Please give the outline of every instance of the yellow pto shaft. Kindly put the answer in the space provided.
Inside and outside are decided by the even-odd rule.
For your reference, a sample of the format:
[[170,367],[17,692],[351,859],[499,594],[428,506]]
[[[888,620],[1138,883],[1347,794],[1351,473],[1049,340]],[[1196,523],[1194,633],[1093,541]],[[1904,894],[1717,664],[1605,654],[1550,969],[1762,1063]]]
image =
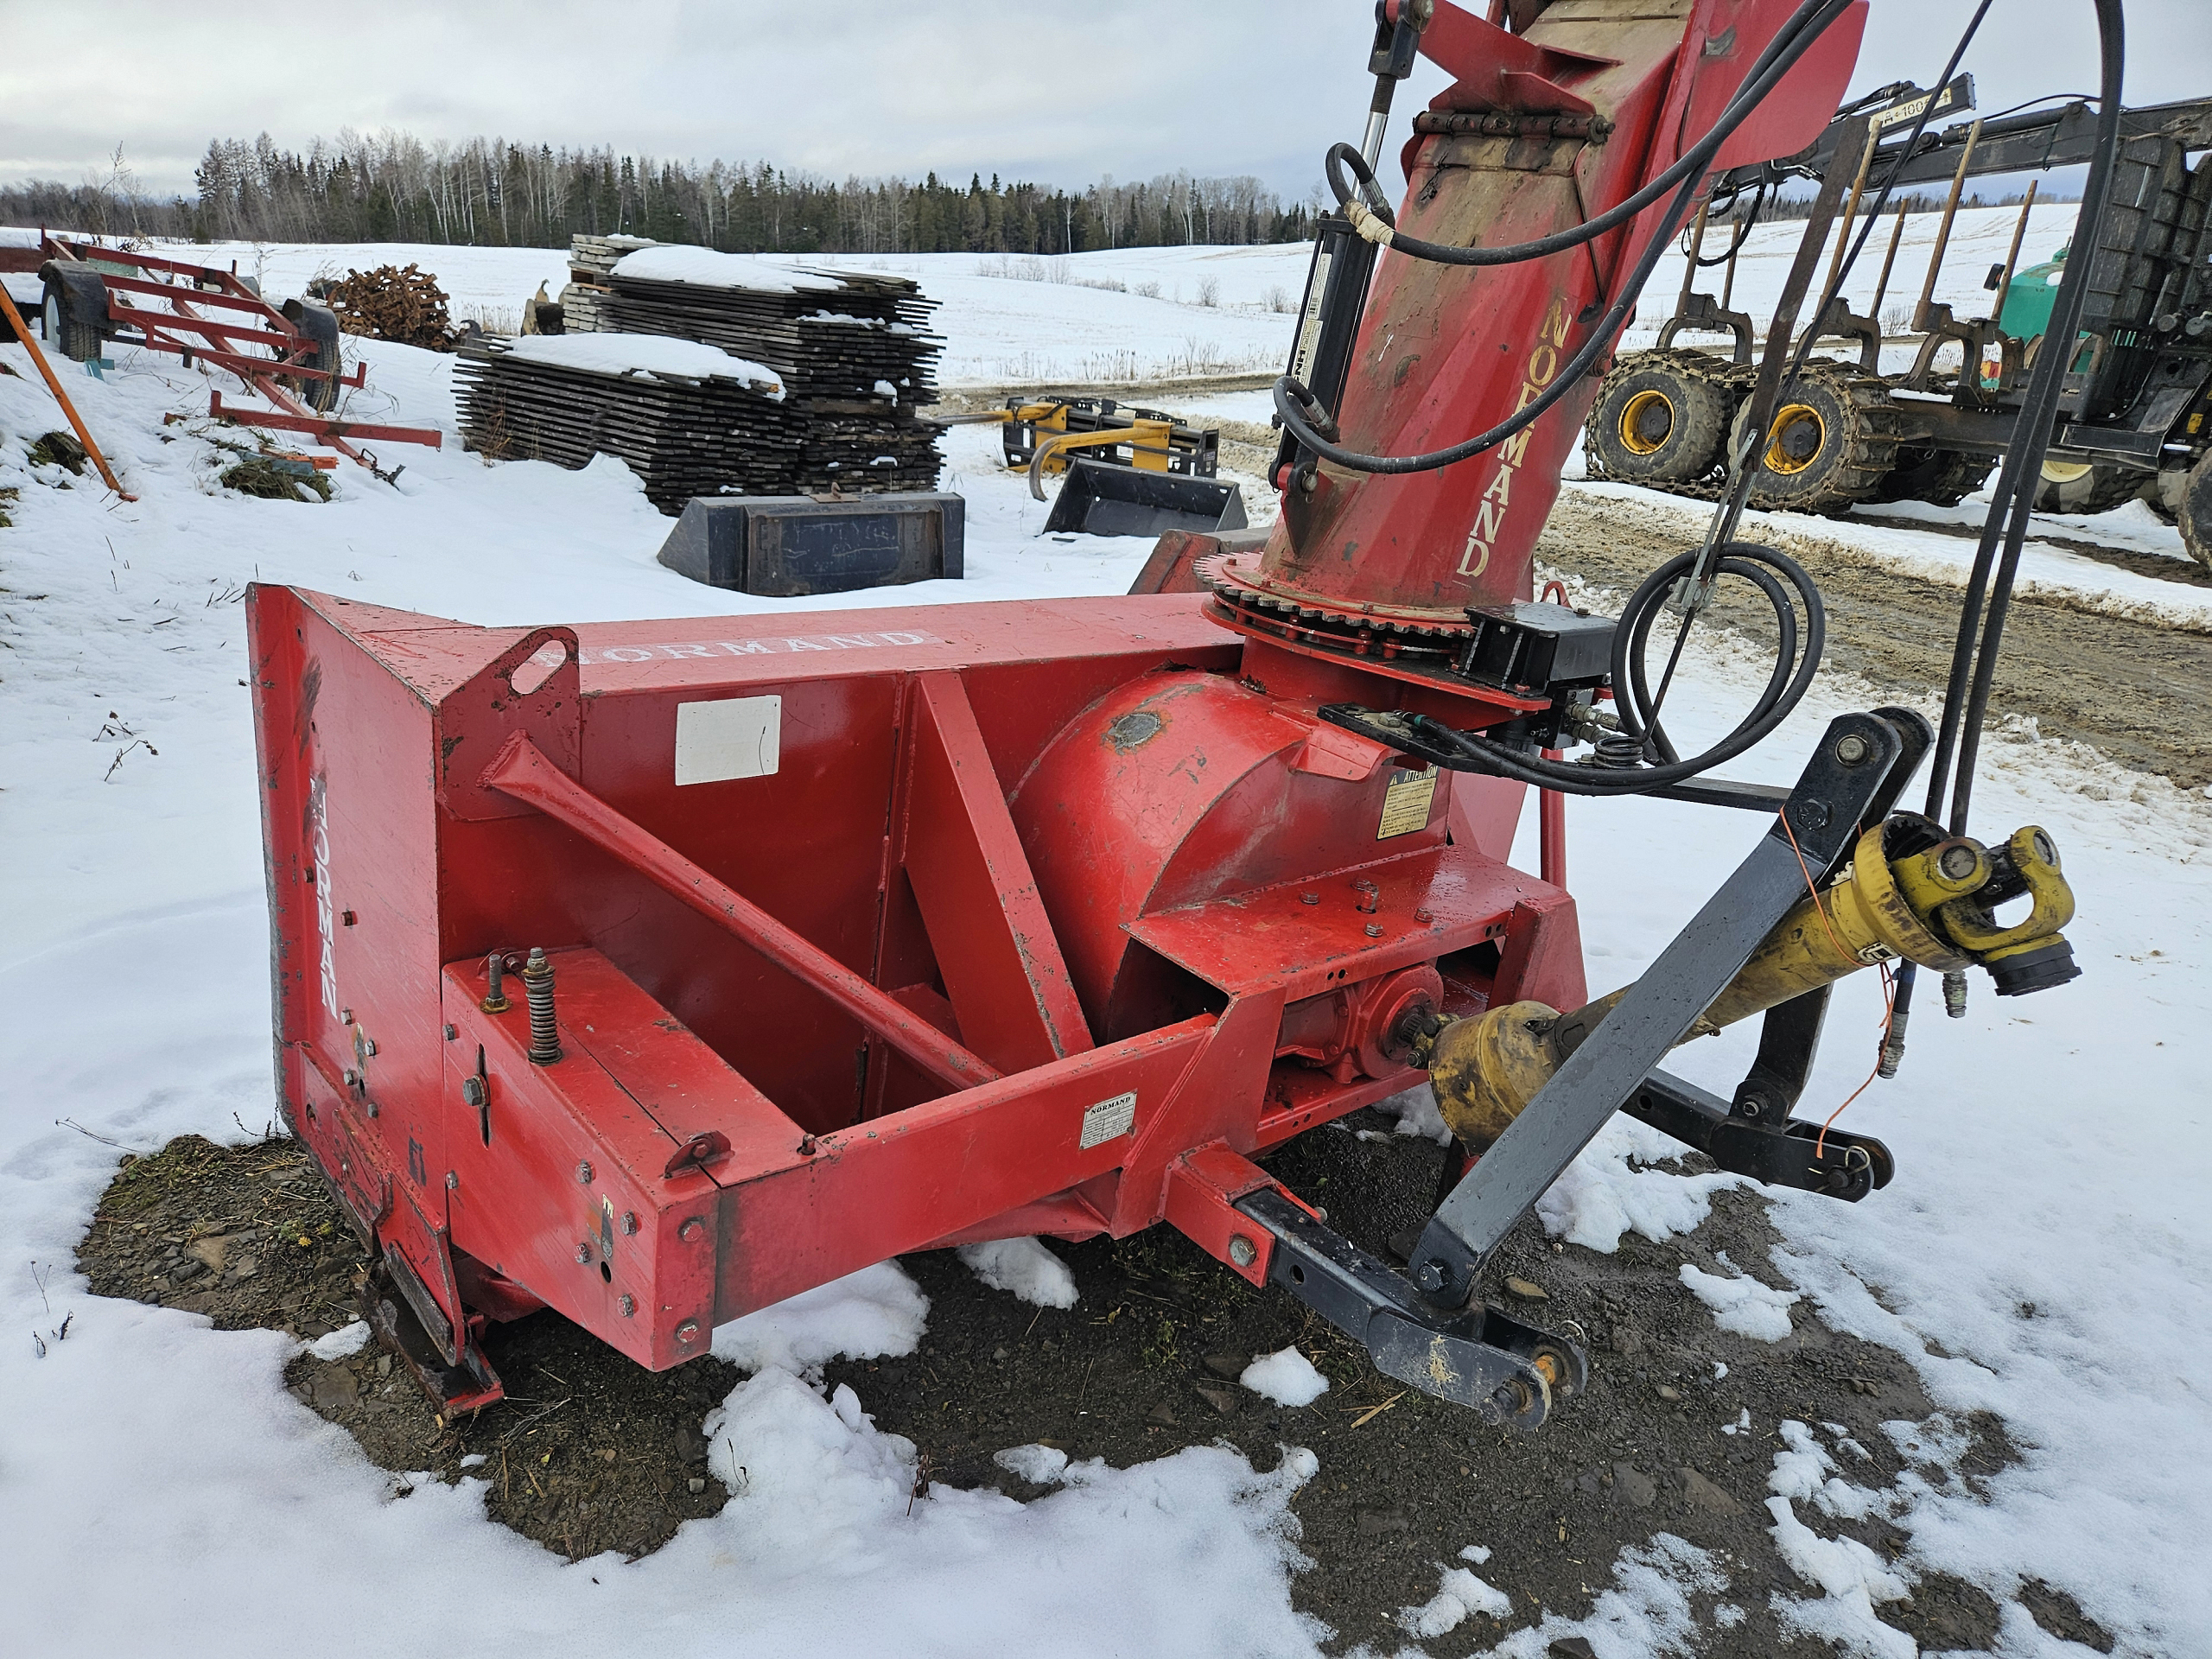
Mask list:
[[[2070,950],[2061,932],[2074,913],[2074,900],[2050,839],[2040,828],[2023,828],[1995,851],[1968,837],[1953,837],[1896,858],[1885,854],[1884,825],[1862,835],[1846,874],[1816,896],[1811,891],[1791,909],[1683,1039],[1707,1035],[1880,963],[1903,958],[1944,973],[1979,963],[1991,972],[2000,995],[2019,995],[2073,976]],[[1426,1064],[1440,1111],[1469,1151],[1487,1149],[1627,994],[1624,988],[1566,1014],[1534,1001],[1516,1003],[1442,1026],[1415,1064]],[[1994,908],[2024,894],[2031,901],[2025,918],[2000,926]]]

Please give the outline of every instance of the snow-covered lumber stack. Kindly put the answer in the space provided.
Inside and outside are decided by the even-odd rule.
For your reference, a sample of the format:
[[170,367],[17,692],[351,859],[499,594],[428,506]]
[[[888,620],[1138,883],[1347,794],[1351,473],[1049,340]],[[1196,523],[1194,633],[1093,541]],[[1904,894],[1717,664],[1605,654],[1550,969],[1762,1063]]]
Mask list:
[[601,333],[472,340],[464,349],[456,373],[460,424],[469,448],[500,460],[542,459],[575,471],[599,453],[617,456],[639,475],[650,501],[672,517],[694,496],[788,493],[801,461],[805,425],[773,371],[702,343],[664,337]]
[[651,239],[623,235],[597,236],[577,233],[572,236],[569,282],[562,293],[563,333],[612,332],[616,327],[607,316],[607,307],[613,296],[607,279],[616,262],[631,251],[656,245]]
[[937,428],[919,421],[918,408],[934,400],[934,369],[943,342],[926,330],[935,306],[911,279],[872,273],[795,269],[751,257],[686,246],[657,245],[627,252],[614,264],[607,279],[613,297],[602,309],[613,326],[632,334],[662,334],[703,342],[771,366],[782,377],[805,423],[803,454],[791,486],[804,490],[933,489],[939,465]]

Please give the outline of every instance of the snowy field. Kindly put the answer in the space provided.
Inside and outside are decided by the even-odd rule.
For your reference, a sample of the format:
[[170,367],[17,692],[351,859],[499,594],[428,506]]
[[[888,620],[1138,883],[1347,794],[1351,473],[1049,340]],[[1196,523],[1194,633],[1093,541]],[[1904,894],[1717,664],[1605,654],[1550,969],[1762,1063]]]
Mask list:
[[[1135,248],[1052,257],[964,254],[792,257],[779,262],[876,270],[912,276],[941,302],[937,328],[948,340],[940,378],[946,386],[1128,381],[1279,370],[1287,359],[1291,317],[1303,294],[1311,248],[1300,244],[1239,247]],[[556,298],[568,276],[565,251],[412,245],[177,245],[173,257],[232,264],[277,296],[299,292],[310,279],[384,264],[416,264],[436,276],[452,300],[451,315],[512,328],[540,283]],[[2018,210],[1975,208],[1960,213],[1936,294],[1963,317],[1986,315],[1986,270],[2008,251]],[[1778,296],[1802,225],[1785,221],[1758,228],[1741,253],[1733,302],[1758,317]],[[1916,301],[1933,250],[1936,214],[1911,214],[1882,308],[1887,312]],[[1677,248],[1655,270],[1630,346],[1646,345],[1678,294],[1684,263]],[[2036,208],[2022,252],[2022,268],[2047,261],[2072,232],[2073,204]],[[1891,228],[1885,216],[1845,292],[1861,309],[1872,302]],[[35,278],[10,278],[19,301],[36,297]],[[1700,283],[1719,296],[1722,273],[1713,270]],[[1708,236],[1707,257],[1725,247],[1717,229]]]
[[[396,1480],[283,1389],[289,1339],[88,1293],[72,1254],[118,1155],[189,1131],[237,1142],[270,1121],[267,950],[243,622],[242,585],[257,578],[488,625],[774,612],[806,609],[695,587],[652,562],[669,527],[618,463],[577,472],[388,446],[396,488],[342,465],[327,507],[253,501],[221,490],[205,416],[209,379],[125,349],[110,377],[68,383],[137,501],[26,463],[27,446],[61,422],[20,346],[1,348],[0,489],[18,489],[0,550],[0,1604],[24,1653],[379,1654],[456,1643],[488,1653],[1300,1655],[1319,1635],[1291,1611],[1297,1491],[1318,1462],[1292,1444],[1270,1467],[1205,1447],[1122,1471],[1008,1446],[1004,1465],[1062,1489],[1034,1504],[936,1486],[914,1503],[915,1447],[874,1427],[866,1399],[818,1385],[828,1357],[911,1351],[929,1313],[895,1264],[717,1332],[716,1351],[754,1370],[709,1421],[715,1466],[747,1469],[746,1491],[651,1557],[566,1562],[484,1519],[480,1484]],[[1963,1442],[1942,1420],[1894,1427],[1924,1449],[1897,1486],[1865,1491],[1812,1425],[1750,1424],[1775,1451],[1770,1510],[1798,1582],[1770,1592],[1796,1626],[1882,1659],[1914,1651],[1872,1608],[1907,1588],[1897,1568],[1832,1535],[1835,1514],[1880,1512],[1915,1535],[1906,1567],[1956,1573],[2005,1600],[2030,1576],[2069,1590],[2131,1656],[2212,1652],[2206,1302],[2212,1283],[2212,1069],[2200,1039],[2212,1017],[2212,802],[2022,730],[1992,741],[1976,804],[1985,834],[2038,822],[2056,839],[2080,898],[2077,983],[2017,1005],[1976,992],[1965,1020],[1942,1021],[1925,998],[1904,1075],[1863,1096],[1847,1121],[1897,1151],[1897,1184],[1858,1207],[1779,1193],[1777,1269],[1827,1323],[1904,1355],[1948,1419],[1995,1412],[2024,1455],[1976,1496],[1947,1471]],[[1168,250],[1080,257],[1069,264],[1128,293],[983,272],[971,256],[894,262],[943,299],[952,378],[998,381],[1039,351],[1074,375],[1099,351],[1155,372],[1200,340],[1271,366],[1288,330],[1268,294],[1302,282],[1302,250]],[[1569,805],[1592,986],[1634,976],[1742,856],[1752,832],[1689,806],[1637,800]],[[885,606],[1122,592],[1148,550],[1143,542],[1040,540],[1045,508],[995,466],[995,433],[955,429],[945,484],[969,498],[968,581],[849,596],[841,606]],[[1601,1659],[1690,1650],[1686,1587],[1727,1582],[1732,1564],[1685,1546],[1624,1554],[1588,1620],[1551,1619],[1486,1649],[1479,1552],[1440,1567],[1440,1602],[1408,1612],[1407,1651],[1543,1659],[1546,1643],[1579,1631]],[[1621,1122],[1589,1149],[1541,1207],[1553,1232],[1596,1250],[1694,1227],[1722,1180],[1645,1168],[1655,1138]],[[556,253],[380,248],[258,251],[272,295],[325,268],[418,258],[467,302],[515,304],[562,268]],[[353,410],[453,428],[449,359],[369,342],[370,389]],[[1669,703],[1680,742],[1718,737],[1764,673],[1712,641]],[[1849,1095],[1872,1061],[1878,989],[1863,977],[1841,988],[1807,1107]],[[1882,695],[1830,676],[1743,773],[1787,783],[1827,719]],[[2202,592],[2076,560],[2080,571],[2030,564],[2132,604],[2200,606]],[[1897,560],[1955,566],[1971,546],[1897,518],[1847,531]],[[1016,1251],[970,1261],[985,1280],[1044,1301],[1067,1293],[1046,1263]],[[1751,1052],[1744,1032],[1686,1051],[1681,1070],[1726,1091]],[[2007,1603],[1999,1651],[2018,1659],[2079,1656]],[[1758,1329],[1762,1311],[1726,1282],[1700,1290],[1731,1329]],[[1286,1357],[1246,1382],[1281,1399],[1306,1379]]]

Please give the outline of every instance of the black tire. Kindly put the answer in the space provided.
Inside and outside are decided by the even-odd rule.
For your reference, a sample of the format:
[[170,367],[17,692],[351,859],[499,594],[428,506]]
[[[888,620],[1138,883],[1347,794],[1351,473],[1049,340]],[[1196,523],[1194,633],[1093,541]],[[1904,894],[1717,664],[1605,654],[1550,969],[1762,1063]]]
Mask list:
[[1735,398],[1722,373],[1726,365],[1700,353],[1669,350],[1639,353],[1623,357],[1604,379],[1586,425],[1586,454],[1596,463],[1594,471],[1609,480],[1662,486],[1702,479],[1719,463]]
[[1897,413],[1883,380],[1862,374],[1852,365],[1817,360],[1810,365],[1781,401],[1755,474],[1749,502],[1756,507],[1818,513],[1840,513],[1859,501],[1873,499],[1897,458]]
[[1994,458],[1972,455],[1924,445],[1900,446],[1892,469],[1884,476],[1869,499],[1884,502],[1914,500],[1942,506],[1955,505],[1981,487],[1996,465]]
[[2186,550],[2201,564],[2212,570],[2212,450],[2199,457],[2183,479],[2178,493],[2169,497],[2174,506],[2176,524]]
[[2035,512],[2083,517],[2107,512],[2138,497],[2155,476],[2142,470],[2100,462],[2075,462],[2059,455],[2046,459],[2034,502]]
[[2181,505],[2185,496],[2190,474],[2187,466],[2167,467],[2149,477],[2139,496],[2162,523],[2171,527],[2177,524]]
[[[335,314],[328,307],[315,300],[295,299],[285,302],[282,313],[315,347],[305,365],[335,375],[341,372],[340,329]],[[308,406],[320,413],[327,413],[337,406],[340,391],[335,378],[311,378],[302,377],[293,381],[300,397]]]
[[86,362],[101,356],[101,333],[99,323],[105,317],[105,288],[93,277],[93,284],[98,287],[104,301],[97,313],[88,313],[83,283],[70,280],[55,272],[46,276],[41,313],[46,349],[73,362]]

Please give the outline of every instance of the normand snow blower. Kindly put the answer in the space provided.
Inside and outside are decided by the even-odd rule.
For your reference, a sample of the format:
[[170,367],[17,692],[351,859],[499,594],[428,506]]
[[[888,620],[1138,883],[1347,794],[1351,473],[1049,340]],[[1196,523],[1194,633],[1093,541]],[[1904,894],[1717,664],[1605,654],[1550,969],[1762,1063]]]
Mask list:
[[[1761,1181],[1858,1202],[1892,1177],[1878,1141],[1792,1120],[1833,982],[1858,970],[1986,971],[2008,996],[2070,979],[2069,894],[2049,836],[2031,827],[1989,845],[1962,833],[1981,687],[1951,699],[1942,730],[1899,707],[1835,718],[1786,790],[1706,775],[1773,732],[1808,688],[1821,646],[1818,592],[1784,555],[1731,538],[1739,498],[1609,620],[1531,599],[1531,550],[1606,357],[1649,270],[1718,171],[1796,153],[1821,134],[1852,72],[1866,0],[1514,0],[1510,29],[1438,0],[1383,0],[1372,54],[1377,91],[1363,145],[1339,145],[1291,372],[1280,382],[1281,517],[1261,547],[1186,537],[1188,592],[699,620],[481,629],[273,585],[250,595],[284,1110],[375,1254],[371,1316],[448,1409],[499,1398],[484,1327],[547,1306],[655,1370],[707,1353],[716,1325],[901,1252],[1012,1236],[1122,1236],[1166,1221],[1253,1284],[1278,1287],[1364,1344],[1383,1371],[1494,1422],[1532,1428],[1586,1377],[1575,1343],[1484,1304],[1481,1270],[1500,1241],[1608,1117],[1623,1110]],[[1507,862],[1525,788],[1602,798],[1646,792],[1709,804],[1749,844],[1743,863],[1638,981],[1593,1002],[1556,849],[1537,874]],[[1462,1146],[1461,1173],[1400,1269],[1352,1246],[1263,1167],[1286,1139],[1427,1081]],[[1701,755],[1677,757],[1660,721],[1644,649],[1664,609],[1693,617],[1723,577],[1769,598],[1783,636],[1775,676],[1737,732]],[[1656,1069],[1683,1039],[1759,1014],[1758,1061],[1731,1100]],[[1404,145],[1408,195],[1394,213],[1374,181],[1391,92],[1421,53],[1453,76]],[[1748,456],[1775,408],[1816,249],[1792,276],[1746,428]],[[1897,806],[1929,751],[1958,777],[1949,824]]]

